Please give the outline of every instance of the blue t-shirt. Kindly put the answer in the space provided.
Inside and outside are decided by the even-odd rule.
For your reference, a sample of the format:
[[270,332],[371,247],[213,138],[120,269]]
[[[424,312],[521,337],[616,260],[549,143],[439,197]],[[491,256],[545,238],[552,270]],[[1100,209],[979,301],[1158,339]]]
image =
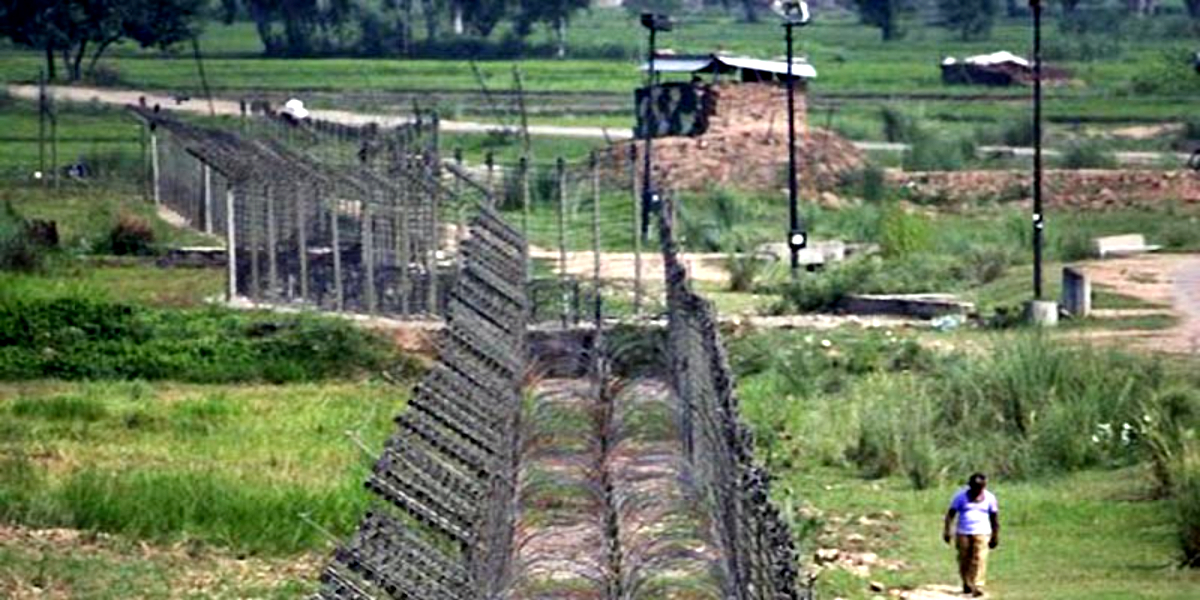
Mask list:
[[954,496],[949,508],[958,514],[957,534],[962,535],[989,535],[993,532],[989,516],[998,513],[998,504],[996,498],[991,492],[984,490],[982,496],[976,501],[968,497],[970,488],[964,488]]

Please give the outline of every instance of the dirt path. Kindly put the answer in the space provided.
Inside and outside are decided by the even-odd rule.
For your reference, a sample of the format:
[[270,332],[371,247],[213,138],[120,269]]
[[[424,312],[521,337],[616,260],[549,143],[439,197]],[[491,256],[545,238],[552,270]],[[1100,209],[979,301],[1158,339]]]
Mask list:
[[[80,86],[49,86],[55,98],[75,102],[98,102],[120,105],[136,104],[144,97],[148,105],[158,105],[167,110],[188,112],[196,114],[240,115],[240,103],[235,100],[214,97],[211,103],[205,98],[182,98],[163,93]],[[629,140],[633,138],[630,128],[617,128],[577,126],[529,125],[529,134],[533,136],[566,137],[615,141]],[[408,122],[408,117],[387,114],[315,109],[310,111],[314,118],[347,124],[358,125],[375,122],[389,127]],[[1174,160],[1184,163],[1188,160],[1187,154],[1147,152],[1118,152],[1114,154],[1119,163],[1131,166],[1159,165],[1163,160]],[[441,120],[440,125],[443,132],[483,134],[504,131],[512,129],[496,123]],[[875,141],[853,141],[853,145],[864,151],[904,152],[909,149],[906,144]],[[988,155],[1008,155],[1027,158],[1033,155],[1033,148],[1001,146],[984,146],[979,149],[980,153]],[[35,101],[39,95],[36,85],[9,84],[7,90],[11,96]],[[1060,151],[1051,149],[1046,152],[1048,156],[1060,155]],[[303,92],[296,92],[297,96],[304,97]]]
[[1130,341],[1139,348],[1164,352],[1195,355],[1200,349],[1200,255],[1161,254],[1102,261],[1091,261],[1082,265],[1094,284],[1143,301],[1167,307],[1179,318],[1179,323],[1170,329],[1158,330],[1092,331],[1085,334],[1088,340],[1117,340]]

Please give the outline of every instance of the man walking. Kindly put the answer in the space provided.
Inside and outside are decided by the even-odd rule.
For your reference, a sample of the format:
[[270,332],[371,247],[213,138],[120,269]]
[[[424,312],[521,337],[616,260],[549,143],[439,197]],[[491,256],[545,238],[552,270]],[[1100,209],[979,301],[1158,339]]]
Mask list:
[[998,504],[995,496],[986,490],[987,478],[983,473],[974,473],[969,478],[966,487],[958,492],[952,499],[944,521],[943,540],[948,544],[952,541],[951,525],[957,520],[954,538],[956,543],[959,571],[963,586],[963,593],[976,597],[984,596],[982,589],[985,583],[988,550],[996,548],[999,542]]

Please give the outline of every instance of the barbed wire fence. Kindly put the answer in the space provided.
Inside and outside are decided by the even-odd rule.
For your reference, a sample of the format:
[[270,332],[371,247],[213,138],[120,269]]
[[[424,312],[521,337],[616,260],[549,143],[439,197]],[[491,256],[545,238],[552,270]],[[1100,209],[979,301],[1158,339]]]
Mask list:
[[[640,234],[637,167],[626,154],[597,152],[584,161],[495,163],[470,168],[460,160],[443,160],[437,152],[436,118],[388,128],[293,120],[269,113],[242,120],[239,133],[191,124],[140,106],[132,109],[150,128],[152,196],[196,227],[227,239],[230,294],[265,302],[301,303],[322,309],[402,316],[445,316],[439,362],[421,383],[366,485],[387,504],[373,508],[325,572],[319,598],[494,598],[503,593],[510,575],[516,479],[527,324],[544,320],[569,328],[585,323],[595,329],[594,345],[602,346],[606,328],[654,313]],[[726,597],[744,600],[800,598],[797,554],[788,525],[769,497],[769,475],[754,461],[752,435],[739,416],[733,379],[712,305],[693,291],[676,245],[672,204],[668,201],[659,228],[665,293],[667,377],[677,398],[680,437],[697,500],[711,520]]]
[[687,272],[680,260],[675,234],[675,204],[669,195],[658,223],[664,264],[668,325],[665,353],[673,387],[680,400],[679,418],[685,452],[700,498],[712,516],[729,597],[742,600],[811,598],[811,588],[802,592],[798,586],[798,556],[790,527],[770,498],[769,473],[755,461],[753,435],[749,427],[742,421],[735,391],[735,379],[718,326],[714,305],[693,291]]
[[306,305],[322,309],[404,317],[439,315],[445,310],[445,293],[454,277],[464,219],[491,201],[479,185],[459,186],[451,184],[462,175],[443,170],[437,154],[437,117],[385,129],[375,125],[353,126],[310,120],[297,121],[271,112],[243,120],[240,134],[219,128],[197,126],[144,107],[131,108],[150,128],[151,198],[195,228],[223,238],[228,255],[227,298],[245,297],[256,302]]

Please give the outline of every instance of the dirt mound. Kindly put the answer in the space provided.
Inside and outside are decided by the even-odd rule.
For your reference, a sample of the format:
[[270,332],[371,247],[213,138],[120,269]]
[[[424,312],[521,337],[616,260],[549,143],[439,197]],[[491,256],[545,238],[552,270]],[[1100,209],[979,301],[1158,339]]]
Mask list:
[[[727,186],[753,190],[779,190],[787,187],[787,135],[784,122],[773,129],[757,127],[714,131],[698,137],[663,138],[654,141],[654,177],[661,187],[677,190],[701,191],[714,187]],[[800,184],[806,190],[833,190],[844,176],[863,167],[865,155],[850,142],[826,130],[811,130],[799,135],[797,154]],[[641,143],[631,142],[613,146],[610,152],[614,166],[623,166],[631,151],[636,153],[640,173],[644,147]]]
[[[1137,207],[1172,201],[1187,203],[1200,203],[1200,174],[1184,171],[1142,170],[1052,170],[1045,173],[1046,203],[1052,207],[1070,207],[1094,209]],[[983,200],[1024,200],[1032,197],[1032,176],[1029,172],[1004,171],[908,172],[893,171],[888,174],[889,183],[906,189],[910,200],[925,203],[959,203]]]

